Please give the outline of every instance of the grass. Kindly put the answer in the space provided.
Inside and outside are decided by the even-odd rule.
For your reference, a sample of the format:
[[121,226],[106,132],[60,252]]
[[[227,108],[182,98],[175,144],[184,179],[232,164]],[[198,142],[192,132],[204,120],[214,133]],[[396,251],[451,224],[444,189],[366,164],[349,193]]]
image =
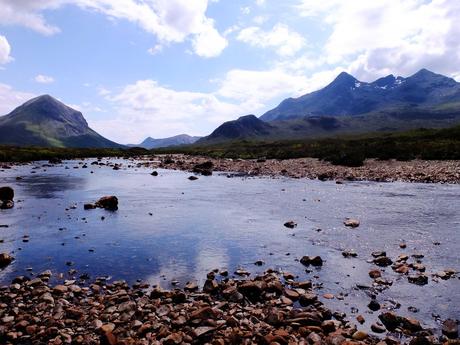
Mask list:
[[181,153],[193,155],[204,155],[217,158],[232,158],[255,159],[259,158],[284,159],[307,157],[313,157],[332,162],[337,165],[354,166],[360,166],[366,158],[409,160],[417,158],[429,160],[460,160],[460,126],[446,129],[421,129],[390,134],[374,133],[364,135],[311,140],[250,141],[245,140],[213,145],[195,145],[158,149],[149,151],[141,148],[119,149],[80,149],[0,146],[0,162],[24,162],[37,160],[62,159],[74,159],[92,157],[129,157],[150,154],[166,154]]
[[99,149],[83,148],[79,149],[75,148],[26,147],[4,146],[0,146],[0,162],[24,162],[55,159],[77,159],[93,157],[128,157],[141,155],[150,153],[149,151],[141,148],[119,149]]
[[204,146],[193,145],[193,146],[159,149],[155,150],[155,153],[182,153],[196,155],[205,155],[217,158],[234,158],[255,159],[263,157],[273,159],[283,159],[307,157],[313,157],[332,162],[337,165],[360,166],[366,158],[409,160],[417,158],[429,160],[460,160],[460,125],[447,129],[421,129],[403,132],[388,134],[377,133],[364,135],[311,140],[256,141],[237,141],[229,143]]

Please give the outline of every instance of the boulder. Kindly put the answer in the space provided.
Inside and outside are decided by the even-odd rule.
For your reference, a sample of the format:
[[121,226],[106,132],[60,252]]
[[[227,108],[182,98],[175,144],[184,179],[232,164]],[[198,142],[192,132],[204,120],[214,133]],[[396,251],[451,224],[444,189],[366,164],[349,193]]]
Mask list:
[[195,165],[193,168],[193,172],[196,173],[198,173],[205,176],[209,176],[212,175],[212,170],[214,166],[214,164],[210,161],[208,161],[203,163]]
[[1,253],[0,256],[0,267],[5,267],[9,265],[15,259],[12,257],[7,253]]
[[118,200],[116,196],[104,196],[97,201],[95,205],[98,207],[108,210],[114,211],[118,209]]
[[10,187],[6,186],[4,187],[0,187],[0,200],[3,201],[9,201],[14,199],[14,190]]

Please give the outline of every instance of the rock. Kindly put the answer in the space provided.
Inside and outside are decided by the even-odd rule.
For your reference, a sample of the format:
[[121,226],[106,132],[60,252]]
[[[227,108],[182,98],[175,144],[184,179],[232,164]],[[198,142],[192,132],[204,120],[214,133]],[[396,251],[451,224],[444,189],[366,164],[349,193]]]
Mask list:
[[382,256],[384,257],[386,256],[386,252],[384,251],[375,251],[370,254],[375,258],[382,257]]
[[393,312],[385,312],[381,314],[380,313],[379,318],[384,325],[389,331],[393,331],[399,326],[400,322],[400,318]]
[[300,263],[301,263],[306,266],[312,265],[313,266],[321,266],[323,265],[323,261],[321,257],[319,256],[309,257],[311,256],[304,256],[300,259]]
[[114,211],[118,209],[118,198],[115,196],[104,196],[97,201],[95,205],[98,207],[108,210]]
[[267,284],[263,281],[249,281],[243,283],[238,287],[238,291],[241,293],[251,301],[255,301],[260,300],[262,296],[261,296],[265,289],[267,288]]
[[376,257],[373,261],[375,265],[383,267],[389,266],[393,263],[391,259],[386,256],[378,256],[380,257]]
[[380,304],[375,300],[371,300],[369,304],[368,303],[368,308],[373,311],[376,311],[380,309]]
[[300,294],[299,301],[300,305],[305,307],[313,304],[317,302],[318,300],[318,299],[317,295],[310,293]]
[[193,172],[196,173],[198,173],[204,176],[208,176],[212,175],[212,170],[214,166],[214,164],[210,161],[208,161],[203,163],[195,165],[193,168]]
[[376,333],[382,333],[386,332],[386,331],[385,327],[382,326],[376,323],[375,323],[371,325],[371,330]]
[[12,263],[12,261],[15,259],[7,253],[1,253],[0,256],[0,267],[5,267]]
[[214,310],[210,307],[204,307],[196,310],[190,314],[190,319],[192,320],[196,319],[203,320],[210,319],[214,319],[216,315],[215,314]]
[[381,271],[377,269],[373,270],[372,270],[369,272],[369,276],[373,279],[380,278],[381,276]]
[[354,228],[359,227],[360,223],[359,220],[351,218],[346,218],[344,222],[344,224],[345,226]]
[[442,333],[447,337],[451,339],[455,339],[458,338],[459,333],[458,330],[458,325],[456,321],[451,319],[448,319],[444,321],[442,325]]
[[96,205],[94,204],[89,203],[85,203],[84,206],[84,210],[95,209],[96,207]]
[[284,224],[285,227],[290,228],[291,228],[291,229],[296,227],[297,226],[297,222],[296,224],[295,222],[291,220],[292,221],[289,221],[285,223]]
[[368,336],[368,334],[366,332],[362,331],[355,331],[357,332],[353,333],[352,338],[355,340],[361,341],[367,338]]
[[425,275],[422,274],[418,275],[412,275],[408,276],[408,281],[413,284],[420,285],[424,285],[428,284],[428,277]]
[[14,199],[14,192],[13,188],[6,186],[4,187],[0,187],[0,201],[10,201]]
[[10,209],[14,207],[14,201],[10,200],[5,200],[7,201],[0,201],[0,209]]
[[215,328],[214,327],[210,327],[202,326],[203,327],[198,327],[194,329],[194,332],[196,337],[200,337],[205,335],[215,330]]
[[191,181],[198,180],[198,177],[191,175],[193,176],[189,176],[188,179]]
[[197,283],[193,281],[194,282],[187,282],[184,288],[185,290],[190,291],[195,291],[199,288],[198,287]]
[[203,291],[209,293],[215,293],[219,286],[216,280],[212,279],[207,279],[203,287]]
[[158,176],[158,172],[156,171],[154,171],[150,174],[155,177]]
[[342,256],[346,258],[353,257],[357,257],[358,255],[355,251],[351,250],[347,251],[344,251],[342,252]]
[[410,331],[415,332],[422,330],[422,329],[421,325],[419,321],[415,319],[407,317],[401,317],[399,318],[403,328],[404,328]]
[[365,319],[362,315],[358,315],[356,318],[356,319],[360,324],[364,324],[365,323]]
[[63,294],[67,292],[68,291],[68,287],[64,285],[58,285],[53,288],[53,292],[57,294]]

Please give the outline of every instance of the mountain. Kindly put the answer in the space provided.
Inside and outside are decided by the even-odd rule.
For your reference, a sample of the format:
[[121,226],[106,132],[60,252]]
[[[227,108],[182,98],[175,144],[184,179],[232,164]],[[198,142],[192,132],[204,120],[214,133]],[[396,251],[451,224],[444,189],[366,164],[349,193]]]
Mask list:
[[268,122],[310,116],[331,116],[360,115],[373,112],[380,112],[391,109],[399,109],[403,110],[437,106],[454,103],[460,103],[460,84],[451,78],[423,69],[408,78],[387,76],[370,83],[360,81],[347,73],[343,72],[336,77],[334,81],[322,89],[302,96],[298,98],[290,98],[285,100],[278,106],[262,115],[260,119]]
[[236,120],[226,122],[213,131],[210,135],[197,141],[197,144],[201,144],[209,142],[216,142],[220,141],[233,140],[270,135],[276,127],[261,120],[254,115],[247,115],[241,117]]
[[89,127],[81,112],[67,106],[49,95],[43,95],[32,99],[15,109],[7,115],[0,117],[0,144],[6,145],[25,146],[62,147],[101,148],[114,148],[122,146],[103,137]]
[[211,144],[235,140],[276,140],[313,138],[373,132],[390,132],[408,130],[418,128],[444,128],[460,124],[460,84],[453,79],[423,69],[413,75],[406,78],[389,75],[369,83],[363,82],[344,72],[340,73],[333,82],[322,89],[297,98],[286,99],[277,107],[258,118],[253,115],[242,117],[237,120],[224,123],[208,136],[198,141],[197,144]]
[[146,138],[143,142],[137,145],[135,144],[130,144],[127,146],[134,147],[141,147],[147,149],[167,147],[185,145],[194,143],[202,137],[192,136],[185,134],[175,136],[166,138],[156,139],[150,137]]

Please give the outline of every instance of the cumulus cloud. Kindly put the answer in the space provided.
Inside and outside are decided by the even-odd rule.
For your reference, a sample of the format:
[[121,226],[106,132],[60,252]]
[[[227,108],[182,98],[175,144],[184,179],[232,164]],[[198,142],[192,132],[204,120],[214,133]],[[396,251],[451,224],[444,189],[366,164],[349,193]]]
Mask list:
[[53,83],[55,81],[53,77],[41,74],[38,74],[34,79],[37,83],[48,84]]
[[[46,35],[51,35],[59,32],[59,28],[48,23],[41,12],[54,9],[70,4],[75,5],[85,10],[101,13],[109,18],[122,19],[137,24],[144,30],[156,36],[160,42],[183,42],[190,37],[198,44],[193,44],[197,54],[205,57],[216,56],[226,47],[226,39],[221,36],[214,26],[214,22],[205,15],[208,5],[208,0],[152,0],[148,1],[134,0],[43,0],[39,1],[33,0],[0,0],[0,5],[3,9],[0,13],[0,23],[8,25],[21,25]],[[219,40],[217,48],[211,44]],[[211,42],[204,43],[205,39]]]
[[11,52],[11,47],[8,41],[5,36],[0,35],[0,65],[3,64],[5,64],[11,61],[12,61]]
[[0,83],[0,116],[11,112],[14,108],[35,96],[34,94],[27,92],[18,91],[14,89],[9,85]]
[[287,25],[278,22],[271,30],[267,31],[262,30],[261,27],[253,26],[242,29],[238,34],[237,39],[256,47],[265,48],[274,48],[279,56],[291,56],[295,54],[305,46],[305,38],[297,32],[290,29]]
[[323,49],[322,54],[327,57],[327,64],[345,64],[350,71],[359,77],[371,79],[390,73],[405,75],[411,74],[422,68],[428,68],[449,75],[457,75],[460,71],[460,27],[458,23],[460,19],[460,2],[447,0],[398,0],[349,1],[329,0],[301,0],[298,9],[303,16],[320,18],[326,26],[330,26],[332,30]]
[[174,135],[184,132],[195,135],[205,135],[209,133],[224,121],[232,120],[239,116],[251,113],[258,114],[266,110],[266,104],[274,98],[299,95],[309,88],[309,80],[303,76],[294,75],[278,70],[255,71],[234,69],[226,73],[222,79],[214,81],[216,88],[211,92],[198,92],[177,90],[161,85],[155,80],[141,80],[127,86],[120,92],[106,97],[115,110],[116,115],[115,119],[105,120],[93,120],[89,123],[97,130],[109,138],[123,142],[138,142],[148,136],[163,137]]

